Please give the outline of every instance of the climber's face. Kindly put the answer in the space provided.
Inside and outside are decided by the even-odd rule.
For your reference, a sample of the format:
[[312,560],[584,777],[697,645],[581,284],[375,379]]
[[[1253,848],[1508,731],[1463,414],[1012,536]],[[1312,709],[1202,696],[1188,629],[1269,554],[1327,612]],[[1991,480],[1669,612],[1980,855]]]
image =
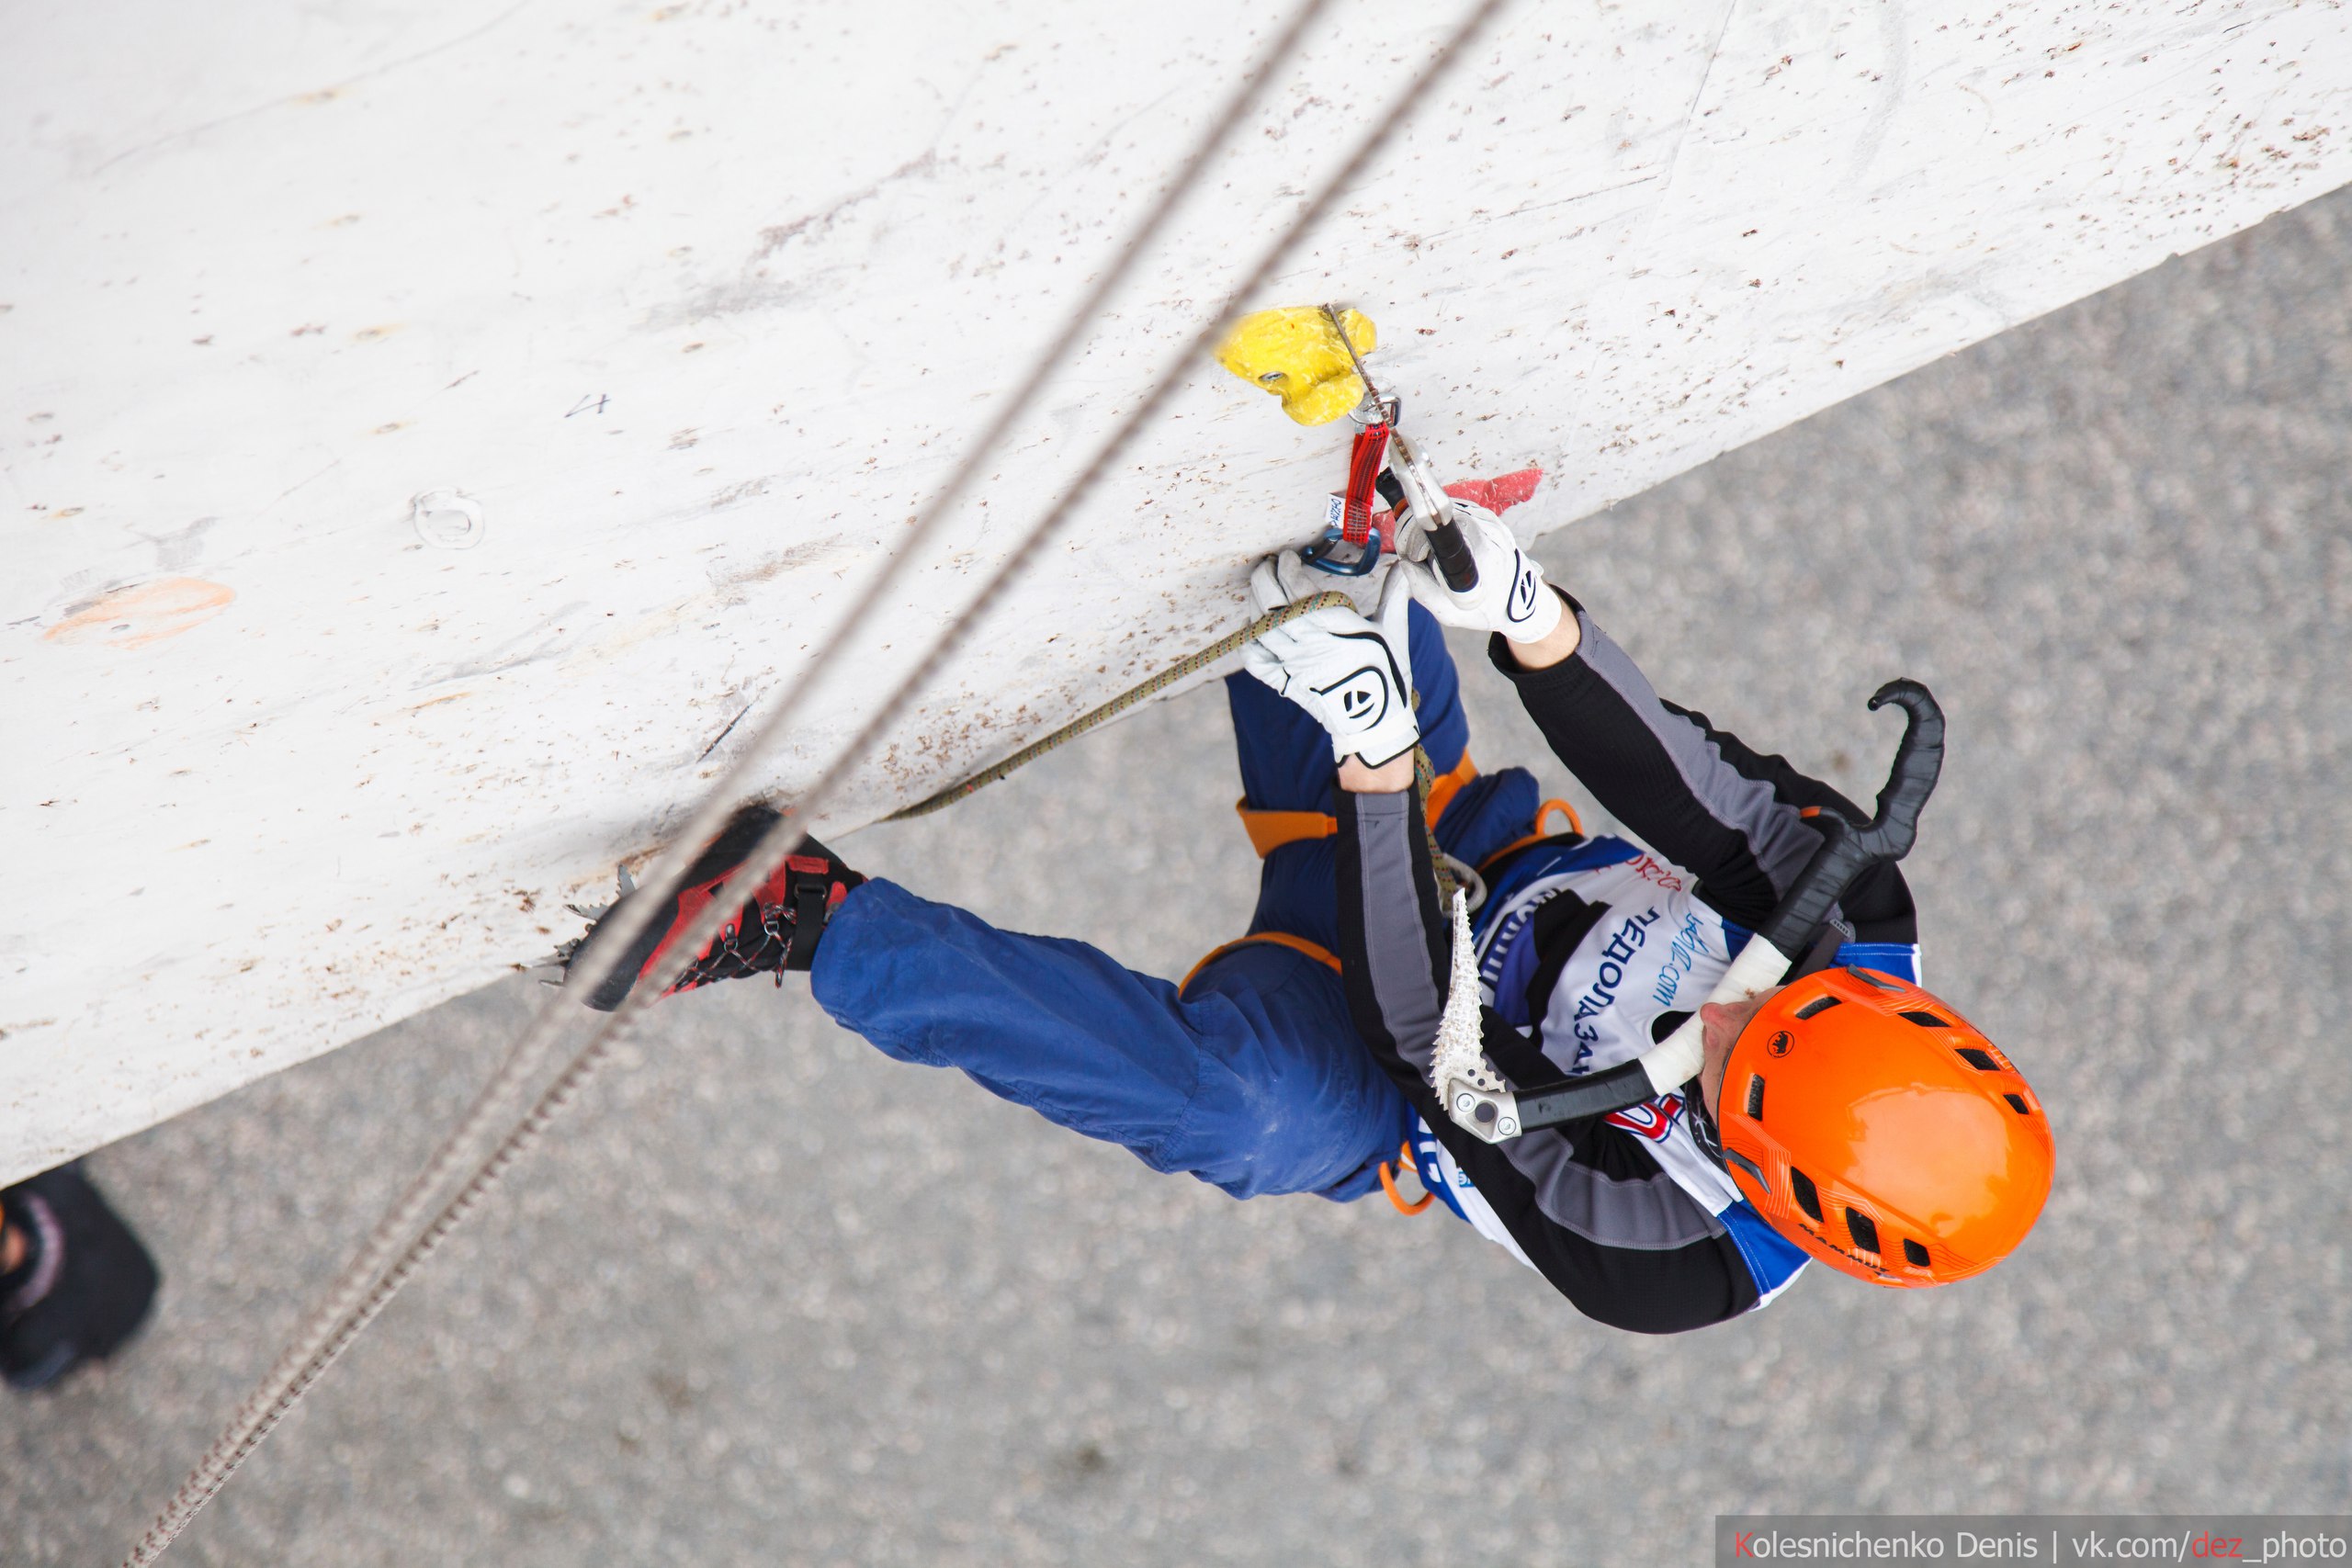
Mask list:
[[1740,1034],[1772,993],[1768,992],[1743,1002],[1728,1004],[1705,1003],[1698,1013],[1702,1029],[1704,1061],[1701,1077],[1702,1097],[1710,1117],[1714,1117],[1728,1059]]

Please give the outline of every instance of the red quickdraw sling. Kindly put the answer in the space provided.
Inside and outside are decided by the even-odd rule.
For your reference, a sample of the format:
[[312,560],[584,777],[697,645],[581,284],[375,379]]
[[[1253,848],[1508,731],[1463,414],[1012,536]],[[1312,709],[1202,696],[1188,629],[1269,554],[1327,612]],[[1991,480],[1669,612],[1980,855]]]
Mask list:
[[[1345,542],[1361,547],[1370,540],[1378,479],[1386,464],[1391,425],[1385,422],[1365,425],[1353,438],[1342,512],[1341,535]],[[1388,510],[1384,502],[1381,510]]]

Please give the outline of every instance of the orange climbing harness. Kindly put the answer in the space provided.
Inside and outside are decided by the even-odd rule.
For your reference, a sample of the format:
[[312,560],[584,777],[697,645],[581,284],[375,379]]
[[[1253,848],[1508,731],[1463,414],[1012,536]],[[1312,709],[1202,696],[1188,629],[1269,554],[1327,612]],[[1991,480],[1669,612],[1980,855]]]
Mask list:
[[[1325,812],[1260,810],[1249,807],[1246,797],[1236,802],[1236,808],[1256,853],[1261,860],[1285,844],[1335,836],[1338,819]],[[1453,769],[1430,780],[1427,809],[1430,822],[1434,826],[1463,785],[1477,775],[1476,766],[1466,751]]]
[[[1337,818],[1326,812],[1253,810],[1243,798],[1235,805],[1256,854],[1261,859],[1286,844],[1331,837],[1337,833]],[[1396,1160],[1381,1162],[1376,1170],[1383,1191],[1398,1213],[1410,1216],[1424,1213],[1436,1200],[1436,1191],[1419,1171],[1409,1143],[1400,1144]],[[1295,950],[1339,974],[1342,966],[1339,958],[1319,944],[1286,932],[1266,931],[1220,944],[1199,961],[1178,987],[1181,997],[1207,966],[1238,949],[1252,943],[1270,943]],[[1570,802],[1555,797],[1544,801],[1533,817],[1533,830],[1484,858],[1479,869],[1494,866],[1514,853],[1555,836],[1545,831],[1546,821],[1556,812],[1566,820],[1567,833],[1583,835],[1581,818]],[[1434,826],[1464,785],[1477,775],[1477,769],[1466,750],[1454,768],[1431,779],[1427,794],[1427,820]],[[1419,1200],[1408,1200],[1399,1187],[1399,1175],[1409,1175],[1424,1189]]]
[[[1331,837],[1337,833],[1337,818],[1329,812],[1252,810],[1245,797],[1235,805],[1255,852],[1261,860],[1283,845]],[[1316,942],[1286,932],[1268,931],[1246,935],[1219,945],[1196,963],[1179,986],[1180,997],[1206,966],[1239,947],[1253,943],[1273,943],[1299,952],[1338,973],[1342,968],[1338,957]],[[1433,827],[1464,784],[1478,775],[1476,765],[1466,750],[1455,766],[1445,773],[1431,778],[1427,793],[1426,818]]]
[[1584,832],[1579,815],[1566,800],[1555,797],[1544,801],[1534,818],[1534,831],[1506,845],[1486,857],[1477,868],[1482,872],[1521,850],[1541,842],[1553,836],[1543,831],[1545,818],[1555,810],[1566,818],[1569,832],[1580,837]]
[[[1430,1207],[1436,1198],[1436,1192],[1418,1169],[1409,1143],[1400,1143],[1397,1160],[1394,1167],[1385,1159],[1379,1165],[1378,1173],[1383,1190],[1394,1207],[1401,1213],[1410,1216],[1419,1214]],[[1424,1187],[1423,1194],[1418,1201],[1409,1202],[1401,1195],[1396,1179],[1398,1170],[1410,1174]]]
[[1196,963],[1177,987],[1180,997],[1188,989],[1195,978],[1212,963],[1240,947],[1256,943],[1269,943],[1288,948],[1313,959],[1336,974],[1341,971],[1340,959],[1320,944],[1287,932],[1267,931],[1244,936],[1219,945]]

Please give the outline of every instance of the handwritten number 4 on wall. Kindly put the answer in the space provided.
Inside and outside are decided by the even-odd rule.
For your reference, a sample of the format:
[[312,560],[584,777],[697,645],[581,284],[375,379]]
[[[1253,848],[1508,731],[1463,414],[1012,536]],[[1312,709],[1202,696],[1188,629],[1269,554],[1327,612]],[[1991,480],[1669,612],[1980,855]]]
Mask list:
[[598,393],[583,395],[565,415],[567,419],[582,412],[601,412],[605,409],[608,400],[607,394]]

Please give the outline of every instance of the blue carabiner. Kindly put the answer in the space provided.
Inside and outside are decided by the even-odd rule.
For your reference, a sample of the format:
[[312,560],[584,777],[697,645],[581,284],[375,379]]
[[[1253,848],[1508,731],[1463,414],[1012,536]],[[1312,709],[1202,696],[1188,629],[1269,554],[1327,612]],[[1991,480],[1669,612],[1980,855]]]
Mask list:
[[[1352,547],[1345,541],[1342,529],[1338,526],[1328,527],[1319,540],[1301,548],[1300,557],[1306,566],[1329,574],[1347,577],[1366,577],[1375,569],[1383,552],[1381,528],[1375,524],[1363,547]],[[1340,549],[1354,549],[1358,552],[1351,558],[1338,555]]]

